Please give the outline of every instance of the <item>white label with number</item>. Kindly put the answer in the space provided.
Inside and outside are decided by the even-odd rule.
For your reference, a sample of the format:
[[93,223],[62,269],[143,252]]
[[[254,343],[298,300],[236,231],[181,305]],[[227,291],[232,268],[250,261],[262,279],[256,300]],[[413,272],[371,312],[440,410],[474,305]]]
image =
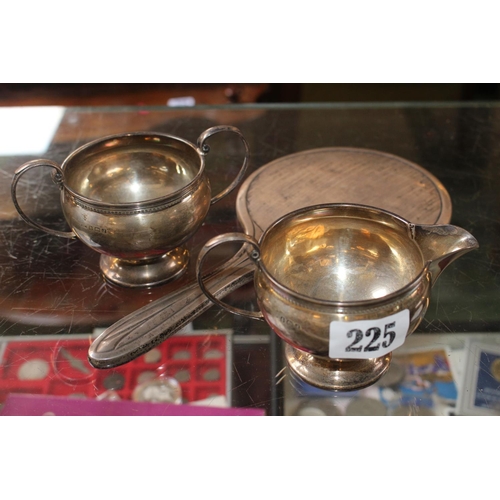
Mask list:
[[403,344],[407,335],[410,321],[409,310],[405,309],[393,315],[373,320],[366,320],[346,322],[335,321],[330,324],[329,358],[335,358],[364,359],[382,356],[392,351]]

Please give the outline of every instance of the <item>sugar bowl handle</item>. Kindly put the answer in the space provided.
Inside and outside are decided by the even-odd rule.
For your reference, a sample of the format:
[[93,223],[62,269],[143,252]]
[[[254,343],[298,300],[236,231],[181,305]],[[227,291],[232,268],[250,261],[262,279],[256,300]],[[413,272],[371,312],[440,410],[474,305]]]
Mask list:
[[232,306],[215,297],[207,288],[203,280],[202,271],[203,263],[208,253],[218,245],[229,242],[243,242],[251,245],[253,249],[248,251],[249,258],[257,264],[260,258],[260,250],[257,242],[251,237],[242,233],[227,233],[215,237],[209,240],[202,248],[199,253],[196,265],[196,275],[199,286],[208,299],[222,308],[234,314],[249,317],[255,319],[264,319],[263,314],[259,311],[249,311]]
[[49,160],[43,159],[39,159],[30,161],[22,165],[15,171],[11,186],[11,194],[14,205],[17,211],[23,220],[31,226],[56,236],[68,238],[75,238],[76,234],[73,232],[60,231],[51,229],[37,223],[27,216],[21,208],[17,199],[17,185],[22,175],[31,169],[46,166],[52,167],[55,171],[52,176],[54,181],[61,187],[62,186],[63,172],[59,165]]
[[200,135],[197,142],[198,148],[202,155],[207,155],[211,148],[206,144],[206,140],[213,135],[223,132],[232,132],[238,135],[244,145],[245,151],[245,156],[241,167],[236,177],[228,187],[211,199],[211,204],[214,204],[230,193],[241,181],[246,172],[250,153],[248,143],[238,128],[231,126],[227,126],[216,126],[208,129]]

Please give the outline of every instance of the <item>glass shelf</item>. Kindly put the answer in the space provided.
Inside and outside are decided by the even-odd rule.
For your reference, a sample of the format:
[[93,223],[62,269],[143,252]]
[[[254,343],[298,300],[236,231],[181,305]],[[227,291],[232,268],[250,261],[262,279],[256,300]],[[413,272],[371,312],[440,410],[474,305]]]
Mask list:
[[[0,199],[0,402],[5,412],[77,412],[99,414],[116,402],[115,410],[126,414],[143,401],[133,393],[142,382],[169,376],[178,380],[183,396],[177,411],[204,413],[208,404],[214,412],[265,415],[348,415],[352,414],[417,415],[500,415],[500,342],[498,338],[500,330],[500,225],[498,192],[500,188],[500,106],[491,103],[471,104],[376,104],[243,105],[183,108],[150,107],[102,108],[0,108],[2,195]],[[283,357],[283,343],[264,322],[233,316],[214,306],[194,319],[183,331],[160,344],[155,351],[119,368],[95,370],[85,358],[88,347],[98,333],[133,311],[194,282],[196,257],[206,240],[225,232],[242,231],[234,209],[238,189],[211,208],[203,225],[188,244],[191,258],[187,272],[178,280],[148,289],[127,289],[105,282],[99,270],[99,256],[78,240],[59,239],[30,227],[18,216],[9,193],[15,168],[32,159],[45,158],[60,163],[76,148],[102,136],[137,131],[153,131],[178,136],[194,143],[202,132],[213,125],[232,125],[239,128],[250,145],[251,158],[247,175],[279,157],[310,149],[329,147],[367,148],[396,155],[422,166],[445,186],[452,200],[451,223],[472,232],[481,246],[451,264],[434,286],[427,314],[415,333],[394,354],[394,371],[366,390],[342,394],[320,391],[292,378]],[[19,201],[34,220],[59,230],[68,230],[60,205],[58,190],[48,168],[27,174],[19,184]],[[206,168],[214,191],[219,191],[235,177],[240,162],[237,146],[215,140]],[[238,306],[255,307],[251,282],[230,294],[228,300]],[[172,405],[157,404],[153,411],[166,415]],[[225,248],[218,258],[228,260],[236,248]],[[394,195],[389,192],[380,192],[381,198]]]

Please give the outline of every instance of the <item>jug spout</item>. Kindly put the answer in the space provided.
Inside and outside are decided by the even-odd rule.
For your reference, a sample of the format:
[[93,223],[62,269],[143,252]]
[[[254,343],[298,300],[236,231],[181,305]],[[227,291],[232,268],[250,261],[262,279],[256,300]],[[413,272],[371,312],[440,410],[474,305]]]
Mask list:
[[431,283],[434,284],[441,273],[448,265],[459,257],[472,250],[478,248],[478,242],[470,233],[459,227],[451,225],[416,225],[413,227],[414,235],[414,239],[420,247],[425,260],[428,264],[431,275]]

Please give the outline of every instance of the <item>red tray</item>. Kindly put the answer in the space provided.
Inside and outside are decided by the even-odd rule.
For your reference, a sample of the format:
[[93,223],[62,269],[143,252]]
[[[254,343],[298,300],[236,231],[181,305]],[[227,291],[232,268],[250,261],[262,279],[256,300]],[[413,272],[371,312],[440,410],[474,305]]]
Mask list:
[[144,355],[120,367],[102,370],[93,368],[87,360],[88,349],[95,337],[90,335],[85,338],[66,335],[48,340],[43,337],[25,339],[19,338],[0,342],[0,403],[4,402],[9,393],[21,393],[79,397],[131,400],[137,386],[147,381],[165,377],[173,377],[179,382],[182,392],[182,402],[187,403],[204,399],[214,396],[226,396],[229,403],[229,384],[228,369],[231,355],[230,344],[230,337],[227,333],[205,334],[195,332],[172,337]]

